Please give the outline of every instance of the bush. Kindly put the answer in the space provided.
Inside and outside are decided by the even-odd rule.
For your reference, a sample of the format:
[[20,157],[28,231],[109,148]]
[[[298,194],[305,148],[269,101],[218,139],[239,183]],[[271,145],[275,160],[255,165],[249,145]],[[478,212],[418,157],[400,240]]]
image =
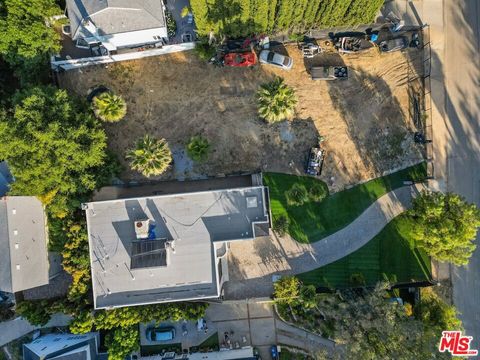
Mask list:
[[208,40],[204,39],[201,39],[200,41],[196,43],[194,50],[194,51],[201,60],[207,61],[211,59],[216,53],[216,48],[208,43]]
[[127,106],[125,101],[122,97],[111,92],[107,91],[93,98],[92,104],[93,110],[97,118],[105,122],[117,122],[124,118],[126,114],[127,110]]
[[314,183],[309,189],[309,197],[311,201],[316,202],[321,202],[323,199],[327,197],[328,193],[328,189],[321,183],[319,182]]
[[273,230],[279,234],[280,236],[284,236],[287,232],[289,225],[289,220],[287,216],[285,215],[281,215],[273,218]]
[[148,135],[146,135],[137,142],[136,147],[127,152],[126,158],[131,161],[131,169],[138,171],[147,177],[154,175],[159,175],[165,172],[172,162],[172,154],[165,139],[158,139],[152,138]]
[[45,326],[51,318],[50,305],[48,301],[44,300],[39,300],[37,301],[23,301],[17,304],[16,311],[19,315],[26,319],[31,325],[38,326]]
[[210,145],[207,139],[200,136],[193,136],[190,140],[187,146],[187,152],[190,158],[198,162],[206,160],[208,156],[210,149]]
[[177,25],[176,22],[171,13],[168,9],[165,9],[165,16],[167,28],[167,33],[169,37],[174,37],[176,34],[177,29]]
[[272,123],[291,118],[293,116],[297,102],[295,92],[292,88],[285,84],[283,78],[276,78],[276,79],[268,83],[261,85],[257,93],[257,98],[258,112],[259,116],[268,122]]
[[295,183],[290,189],[285,192],[285,196],[287,201],[287,204],[293,206],[300,206],[307,202],[308,202],[309,198],[308,193],[306,188],[304,184]]

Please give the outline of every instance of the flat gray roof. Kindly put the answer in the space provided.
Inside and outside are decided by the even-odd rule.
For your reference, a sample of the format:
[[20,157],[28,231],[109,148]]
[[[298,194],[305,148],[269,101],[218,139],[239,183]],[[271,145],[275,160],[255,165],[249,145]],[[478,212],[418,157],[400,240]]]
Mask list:
[[0,290],[13,293],[47,284],[49,279],[48,270],[47,236],[46,231],[46,221],[42,203],[36,197],[22,196],[15,196],[11,197],[1,197],[0,202]]
[[[96,202],[85,204],[89,237],[94,299],[96,308],[116,307],[151,303],[179,301],[218,297],[219,293],[215,249],[226,241],[248,239],[254,239],[255,222],[268,223],[268,213],[266,206],[264,186],[209,191]],[[139,267],[131,268],[133,244],[137,242],[134,222],[148,218],[154,225],[154,238],[166,243],[166,266]]]

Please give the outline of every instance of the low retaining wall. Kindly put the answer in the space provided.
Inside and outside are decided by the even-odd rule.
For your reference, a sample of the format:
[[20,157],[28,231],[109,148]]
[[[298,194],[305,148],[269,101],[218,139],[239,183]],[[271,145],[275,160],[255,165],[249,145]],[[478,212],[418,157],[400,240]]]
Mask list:
[[167,45],[157,49],[150,49],[143,51],[139,51],[120,54],[105,56],[90,57],[86,58],[63,60],[56,60],[52,57],[51,64],[52,71],[65,71],[88,66],[101,64],[105,64],[122,61],[133,60],[183,51],[191,50],[195,48],[195,42],[190,42],[188,43],[184,43],[172,45]]

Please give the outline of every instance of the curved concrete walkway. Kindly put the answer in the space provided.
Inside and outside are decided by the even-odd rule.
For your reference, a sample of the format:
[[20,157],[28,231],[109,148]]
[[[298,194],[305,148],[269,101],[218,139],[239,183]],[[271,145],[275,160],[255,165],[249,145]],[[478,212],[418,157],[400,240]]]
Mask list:
[[[382,196],[366,209],[358,218],[341,230],[316,242],[308,244],[302,244],[287,236],[280,239],[275,236],[257,239],[253,241],[241,241],[231,243],[229,258],[229,276],[231,281],[226,284],[225,288],[226,298],[236,299],[248,297],[269,296],[272,285],[271,275],[276,274],[282,275],[303,273],[331,263],[348,255],[362,247],[378,234],[390,221],[410,207],[412,197],[416,195],[423,186],[418,184],[399,188]],[[261,287],[268,288],[263,291]]]

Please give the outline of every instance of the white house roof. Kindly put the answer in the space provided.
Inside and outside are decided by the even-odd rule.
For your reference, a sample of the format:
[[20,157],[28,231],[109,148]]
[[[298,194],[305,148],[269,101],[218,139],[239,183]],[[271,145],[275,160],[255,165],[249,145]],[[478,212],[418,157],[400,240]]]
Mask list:
[[46,225],[45,215],[42,203],[36,197],[20,196],[0,198],[0,290],[14,293],[20,291],[47,284],[49,280]]
[[[95,308],[103,308],[163,302],[179,301],[218,297],[220,289],[216,261],[216,251],[225,241],[255,238],[256,223],[268,224],[268,215],[263,186],[243,188],[157,196],[89,203],[85,204],[89,239]],[[138,240],[138,235],[141,231],[141,220],[149,219],[154,226],[150,239]]]
[[[72,36],[74,40],[81,38],[88,38],[96,35],[101,36],[165,27],[166,25],[162,2],[161,0],[66,0],[68,15],[70,20]],[[92,27],[99,33],[92,34]]]

